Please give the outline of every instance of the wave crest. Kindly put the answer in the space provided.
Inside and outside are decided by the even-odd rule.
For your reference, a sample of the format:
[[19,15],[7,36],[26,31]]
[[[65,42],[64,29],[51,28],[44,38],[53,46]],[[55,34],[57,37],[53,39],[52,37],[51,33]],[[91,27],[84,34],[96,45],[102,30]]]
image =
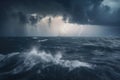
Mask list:
[[83,67],[91,68],[91,65],[87,63],[79,61],[80,60],[67,60],[63,59],[63,57],[62,53],[59,52],[55,54],[54,55],[50,53],[46,53],[45,51],[39,51],[38,49],[34,48],[33,49],[27,52],[19,53],[14,54],[16,53],[14,53],[7,55],[9,57],[5,58],[7,62],[7,58],[9,61],[10,57],[11,59],[17,56],[17,60],[16,64],[20,64],[18,65],[13,69],[10,71],[9,70],[10,74],[12,72],[13,74],[17,74],[18,73],[27,71],[33,68],[34,66],[39,64],[41,66],[38,66],[42,69],[46,68],[46,67],[54,65],[58,65],[64,68],[69,68],[67,69],[72,70],[76,68]]

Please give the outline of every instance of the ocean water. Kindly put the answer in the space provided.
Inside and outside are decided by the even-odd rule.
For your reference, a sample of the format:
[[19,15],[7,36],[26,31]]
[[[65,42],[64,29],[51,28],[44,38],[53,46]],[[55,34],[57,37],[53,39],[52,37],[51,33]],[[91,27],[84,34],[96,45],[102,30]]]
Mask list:
[[120,80],[120,38],[106,38],[82,37],[78,38],[74,37],[10,37],[2,38],[1,36],[0,41],[0,80]]

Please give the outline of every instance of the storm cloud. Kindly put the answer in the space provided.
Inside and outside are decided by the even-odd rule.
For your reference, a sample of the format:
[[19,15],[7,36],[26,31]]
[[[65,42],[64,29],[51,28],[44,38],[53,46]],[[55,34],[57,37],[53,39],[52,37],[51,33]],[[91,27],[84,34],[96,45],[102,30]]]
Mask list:
[[[67,20],[69,23],[78,24],[84,24],[101,25],[118,26],[120,26],[120,6],[120,1],[118,0],[1,0],[0,3],[0,27],[1,35],[3,35],[5,31],[5,30],[9,29],[8,26],[11,27],[12,31],[14,29],[16,29],[16,32],[25,34],[24,32],[26,24],[29,23],[32,25],[36,24],[39,21],[47,16],[53,16],[51,17],[59,16],[63,16],[63,20],[66,22]],[[51,20],[51,18],[49,18],[48,21],[49,26],[50,26]],[[20,35],[18,34],[17,34],[15,35]]]

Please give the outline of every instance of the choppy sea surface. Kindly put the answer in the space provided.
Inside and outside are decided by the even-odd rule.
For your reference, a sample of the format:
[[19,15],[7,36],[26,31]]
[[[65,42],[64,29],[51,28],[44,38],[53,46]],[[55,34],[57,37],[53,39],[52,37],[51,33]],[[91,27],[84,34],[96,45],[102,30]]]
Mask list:
[[90,37],[92,38],[83,37],[79,38],[73,37],[11,37],[5,38],[0,38],[0,80],[120,80],[120,38],[98,38]]

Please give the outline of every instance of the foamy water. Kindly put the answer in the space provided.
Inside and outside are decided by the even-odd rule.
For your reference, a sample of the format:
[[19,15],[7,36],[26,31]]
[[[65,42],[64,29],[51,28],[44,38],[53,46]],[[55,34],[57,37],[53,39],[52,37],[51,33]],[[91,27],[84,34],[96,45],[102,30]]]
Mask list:
[[[91,64],[84,62],[82,62],[78,60],[67,60],[63,59],[63,56],[61,52],[59,52],[55,54],[54,55],[50,53],[46,53],[45,51],[40,51],[36,48],[34,48],[29,51],[24,52],[20,53],[12,53],[8,55],[1,55],[1,60],[3,59],[7,59],[5,60],[12,58],[10,57],[14,58],[16,56],[18,57],[20,61],[24,61],[23,62],[7,73],[12,73],[14,74],[27,71],[34,67],[35,65],[40,64],[42,64],[39,66],[43,69],[49,66],[54,65],[58,65],[65,68],[69,68],[69,70],[74,70],[72,69],[83,67],[92,68]],[[4,58],[5,57],[7,58]]]
[[[36,37],[36,38],[10,38],[5,38],[1,40],[0,41],[1,45],[0,50],[1,51],[0,58],[0,80],[119,80],[120,78],[120,42],[119,44],[120,40],[119,38],[114,39],[112,38],[40,38]],[[30,48],[33,47],[32,49]]]

